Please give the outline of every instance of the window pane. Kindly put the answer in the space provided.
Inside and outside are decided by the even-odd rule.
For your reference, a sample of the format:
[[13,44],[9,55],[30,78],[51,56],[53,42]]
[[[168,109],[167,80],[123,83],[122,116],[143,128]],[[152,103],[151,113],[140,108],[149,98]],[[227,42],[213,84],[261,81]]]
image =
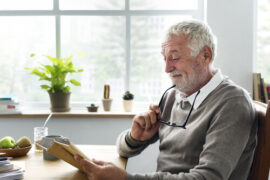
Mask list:
[[53,9],[53,0],[1,0],[0,6],[0,10],[46,10]]
[[5,17],[1,16],[0,19],[1,28],[0,29],[0,37],[1,41],[0,46],[0,73],[1,71],[0,82],[1,86],[0,90],[0,94],[10,94],[17,95],[20,100],[33,101],[41,101],[45,100],[48,101],[48,94],[38,86],[42,83],[38,82],[38,78],[28,74],[28,71],[23,68],[27,67],[31,67],[37,63],[29,58],[30,53],[42,54],[55,55],[55,42],[54,19],[53,17]]
[[135,10],[180,10],[197,9],[198,7],[198,0],[131,0],[130,3],[130,9]]
[[166,31],[169,26],[178,22],[185,19],[191,19],[191,17],[185,16],[171,16],[167,17],[161,16],[157,16],[143,17],[137,16],[131,18],[131,86],[131,90],[136,94],[136,100],[141,101],[152,102],[158,103],[160,97],[165,89],[171,85],[171,81],[164,71],[164,63],[163,57],[161,54],[161,44]]
[[84,57],[76,58],[78,61],[74,59],[74,63],[78,67],[84,68],[84,71],[74,77],[82,83],[82,87],[72,87],[72,95],[71,97],[73,101],[100,101],[103,97],[103,87],[106,82],[111,85],[111,96],[115,102],[117,98],[120,99],[123,93],[124,89],[125,65],[125,18],[116,16],[108,17],[110,16],[104,16],[96,17],[97,16],[86,17],[82,16],[72,17],[67,16],[62,18],[62,34],[61,38],[62,44],[62,52],[63,56],[67,56],[74,55],[81,52],[87,55]]
[[258,17],[257,44],[257,71],[262,73],[262,76],[267,83],[270,83],[270,50],[269,52],[270,46],[270,12],[269,14],[270,8],[270,1],[268,0],[261,0],[259,1],[258,2]]
[[71,0],[59,0],[60,4],[60,9],[67,10],[119,10],[124,9],[125,5],[125,1],[123,0],[75,0],[77,1]]

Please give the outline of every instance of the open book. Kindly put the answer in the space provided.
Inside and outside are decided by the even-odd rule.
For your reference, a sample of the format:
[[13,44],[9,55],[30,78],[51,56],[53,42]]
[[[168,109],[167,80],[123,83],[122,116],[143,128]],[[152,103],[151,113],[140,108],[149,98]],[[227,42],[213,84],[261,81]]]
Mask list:
[[82,168],[78,162],[74,160],[74,155],[77,154],[88,160],[90,159],[83,153],[74,145],[70,142],[69,142],[66,144],[58,142],[54,140],[53,140],[49,142],[45,140],[41,140],[39,144],[38,145],[43,149],[60,159],[61,159],[74,166],[81,170],[82,170]]

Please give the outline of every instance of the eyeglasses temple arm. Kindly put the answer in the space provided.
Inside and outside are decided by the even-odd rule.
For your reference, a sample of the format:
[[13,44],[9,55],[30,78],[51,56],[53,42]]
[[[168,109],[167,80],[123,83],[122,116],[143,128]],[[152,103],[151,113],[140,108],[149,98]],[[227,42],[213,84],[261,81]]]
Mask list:
[[193,109],[196,99],[200,92],[200,90],[199,90],[196,95],[192,104],[191,109],[189,112],[188,116],[187,117],[183,126],[184,130],[185,129],[187,128],[185,127],[188,121],[190,115]]
[[[168,91],[176,86],[177,85],[172,85],[174,86],[169,87],[163,94],[159,102],[158,107],[160,108],[164,97],[167,92]],[[164,123],[158,118],[158,114],[156,114],[157,116],[157,120],[162,123]]]

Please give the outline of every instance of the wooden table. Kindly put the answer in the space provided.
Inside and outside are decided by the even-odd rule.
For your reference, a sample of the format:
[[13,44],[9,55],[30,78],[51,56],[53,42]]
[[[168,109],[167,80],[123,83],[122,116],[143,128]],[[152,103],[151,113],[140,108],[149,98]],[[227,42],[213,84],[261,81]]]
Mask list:
[[[24,166],[25,170],[24,177],[25,180],[79,180],[86,180],[87,178],[85,174],[81,172],[76,168],[62,160],[58,160],[54,161],[43,160],[43,152],[35,152],[35,148],[33,147],[30,152],[26,156],[12,159],[12,162],[20,166]],[[76,145],[80,150],[90,158],[94,158],[98,160],[109,161],[124,169],[126,168],[127,159],[121,158],[116,151],[116,146],[98,145]]]

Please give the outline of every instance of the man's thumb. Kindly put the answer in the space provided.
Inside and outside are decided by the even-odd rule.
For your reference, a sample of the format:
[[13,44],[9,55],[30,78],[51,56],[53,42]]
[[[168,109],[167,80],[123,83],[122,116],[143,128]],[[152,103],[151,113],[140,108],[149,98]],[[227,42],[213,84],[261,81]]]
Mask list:
[[86,173],[90,173],[94,171],[95,171],[95,170],[97,167],[97,165],[90,161],[89,161],[78,155],[74,155],[74,159],[78,162],[79,162],[81,166]]

